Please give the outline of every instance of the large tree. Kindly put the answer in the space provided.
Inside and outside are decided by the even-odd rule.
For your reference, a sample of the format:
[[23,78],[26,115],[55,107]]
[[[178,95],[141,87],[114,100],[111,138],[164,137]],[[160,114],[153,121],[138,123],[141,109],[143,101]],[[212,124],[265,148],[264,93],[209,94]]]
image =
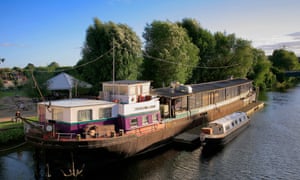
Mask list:
[[199,55],[198,57],[199,50],[191,41],[184,28],[180,27],[176,23],[172,23],[168,21],[154,21],[150,24],[147,24],[143,35],[146,41],[144,55],[145,66],[143,74],[145,79],[150,79],[154,81],[153,85],[156,87],[168,86],[172,81],[178,81],[181,83],[185,83],[192,75],[193,69],[197,66],[199,59]]
[[274,86],[272,85],[276,83],[276,77],[271,71],[272,64],[271,63],[267,57],[266,57],[264,52],[261,50],[260,50],[253,48],[252,53],[253,51],[253,65],[247,76],[248,78],[253,79],[255,88],[256,87],[261,87],[259,88],[264,89]]
[[[139,72],[142,62],[142,57],[141,42],[138,36],[133,32],[131,28],[124,24],[116,24],[112,22],[102,23],[99,19],[95,18],[94,20],[94,24],[90,26],[87,30],[86,39],[82,52],[83,56],[81,60],[77,63],[79,73],[81,74],[83,79],[88,82],[93,83],[95,92],[100,88],[99,86],[101,82],[113,80],[113,76],[115,80],[121,80],[125,79],[132,80],[136,80],[139,76]],[[113,69],[115,70],[113,75]]]
[[270,59],[272,62],[274,67],[278,69],[278,70],[285,71],[295,70],[299,69],[299,64],[298,59],[294,52],[288,51],[284,49],[279,49],[274,51]]
[[200,23],[196,20],[194,19],[186,18],[181,21],[178,24],[186,29],[188,34],[192,41],[199,49],[199,58],[198,67],[194,69],[192,79],[191,77],[190,82],[196,83],[199,82],[204,82],[208,80],[209,79],[207,75],[207,65],[209,61],[211,61],[212,57],[214,57],[215,47],[216,43],[213,34],[207,30],[201,27]]
[[218,32],[214,34],[214,38],[216,42],[214,56],[210,58],[206,65],[208,67],[207,72],[207,76],[209,77],[208,81],[215,80],[220,80],[225,78],[234,77],[240,77],[244,78],[247,74],[251,68],[253,59],[252,55],[252,51],[251,42],[238,38],[236,38],[234,34],[225,35],[227,34],[225,33]]

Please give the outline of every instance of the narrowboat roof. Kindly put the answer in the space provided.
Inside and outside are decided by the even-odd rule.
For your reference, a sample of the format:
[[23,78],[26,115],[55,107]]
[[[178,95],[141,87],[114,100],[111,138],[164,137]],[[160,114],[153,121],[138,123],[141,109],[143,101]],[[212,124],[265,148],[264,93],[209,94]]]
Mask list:
[[214,121],[213,121],[208,124],[216,124],[225,125],[232,122],[232,120],[237,119],[239,117],[246,115],[246,113],[244,112],[235,112],[231,114],[223,117]]
[[172,92],[170,87],[154,89],[153,93],[159,96],[167,97],[172,98],[183,96],[188,96],[188,95],[197,93],[202,92],[209,91],[213,90],[220,89],[237,85],[241,85],[240,84],[252,82],[251,80],[239,78],[240,79],[231,79],[219,81],[210,82],[197,84],[194,84],[188,85],[192,87],[192,93],[176,91]]
[[111,84],[115,83],[113,84],[124,85],[129,85],[138,84],[150,82],[152,81],[137,80],[116,80],[118,81],[113,81],[115,82],[111,81],[103,82],[103,84]]
[[69,107],[67,108],[74,107],[90,106],[97,105],[104,105],[115,104],[115,103],[108,101],[99,100],[87,99],[78,99],[74,98],[76,99],[68,99],[52,101],[44,102],[40,102],[39,104],[49,105],[59,107]]

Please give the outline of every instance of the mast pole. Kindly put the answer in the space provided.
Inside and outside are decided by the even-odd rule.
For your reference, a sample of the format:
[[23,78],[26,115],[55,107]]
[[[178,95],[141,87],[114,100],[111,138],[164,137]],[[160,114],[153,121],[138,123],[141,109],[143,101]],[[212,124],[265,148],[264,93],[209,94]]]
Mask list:
[[113,101],[115,97],[114,98],[115,94],[115,49],[114,36],[113,39],[113,73],[112,71],[113,75],[112,73],[113,81]]

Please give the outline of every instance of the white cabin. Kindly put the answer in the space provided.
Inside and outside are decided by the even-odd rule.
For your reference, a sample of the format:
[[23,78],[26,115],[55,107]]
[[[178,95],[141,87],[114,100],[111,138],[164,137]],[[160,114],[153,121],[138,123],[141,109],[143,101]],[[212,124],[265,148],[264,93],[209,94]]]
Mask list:
[[209,123],[207,128],[202,128],[202,130],[205,134],[214,135],[218,135],[227,133],[249,120],[249,119],[246,113],[244,112],[236,112],[231,114],[216,120]]
[[63,99],[65,100],[60,100],[48,102],[44,102],[38,103],[38,113],[40,122],[45,122],[49,120],[53,120],[57,122],[70,123],[75,123],[93,120],[97,120],[105,118],[112,118],[118,116],[118,106],[116,103],[105,101],[100,100],[82,99]]
[[99,93],[102,94],[104,100],[110,101],[114,101],[118,102],[122,104],[127,104],[136,103],[141,101],[148,100],[151,98],[150,93],[150,81],[146,81],[128,80],[121,80],[117,81],[103,82],[103,92]]

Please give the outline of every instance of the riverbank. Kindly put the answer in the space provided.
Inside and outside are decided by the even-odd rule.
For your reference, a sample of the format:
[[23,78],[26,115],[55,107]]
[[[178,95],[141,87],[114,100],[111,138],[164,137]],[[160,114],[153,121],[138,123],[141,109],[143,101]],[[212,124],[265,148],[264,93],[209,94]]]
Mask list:
[[32,117],[37,115],[36,104],[31,98],[20,96],[6,96],[8,97],[4,97],[0,98],[0,122],[3,122],[14,121],[16,112],[19,111],[23,117]]

